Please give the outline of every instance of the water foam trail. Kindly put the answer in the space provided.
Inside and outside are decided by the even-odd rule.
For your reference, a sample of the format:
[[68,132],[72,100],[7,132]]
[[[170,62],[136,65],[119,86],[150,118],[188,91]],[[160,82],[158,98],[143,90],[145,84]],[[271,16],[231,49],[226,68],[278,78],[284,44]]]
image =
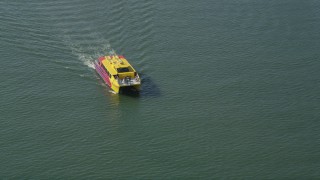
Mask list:
[[66,44],[71,50],[72,54],[77,56],[80,61],[89,68],[94,69],[94,61],[99,57],[105,55],[111,55],[115,54],[115,51],[111,46],[108,40],[104,39],[105,38],[100,38],[96,36],[90,38],[90,42],[89,40],[83,41],[76,40],[72,40],[70,36],[64,36],[64,41]]

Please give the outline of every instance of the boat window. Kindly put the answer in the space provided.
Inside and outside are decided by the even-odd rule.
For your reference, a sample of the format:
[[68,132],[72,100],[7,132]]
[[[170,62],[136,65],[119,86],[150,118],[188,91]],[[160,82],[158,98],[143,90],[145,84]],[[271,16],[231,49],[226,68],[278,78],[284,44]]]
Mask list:
[[109,71],[103,66],[102,66],[105,71],[110,78],[111,78],[111,75]]
[[104,67],[106,66],[102,66],[106,73],[107,72],[109,71]]
[[118,68],[117,71],[118,73],[129,72],[129,68],[125,67],[126,68]]

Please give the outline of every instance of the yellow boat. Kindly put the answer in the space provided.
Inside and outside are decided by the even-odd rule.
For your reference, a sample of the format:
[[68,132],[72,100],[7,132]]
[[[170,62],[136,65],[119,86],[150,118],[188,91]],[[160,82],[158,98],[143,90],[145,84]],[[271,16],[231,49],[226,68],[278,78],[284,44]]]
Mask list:
[[111,56],[105,56],[99,57],[97,61],[94,62],[94,65],[97,72],[108,86],[115,92],[118,93],[122,90],[120,89],[129,88],[134,88],[134,89],[139,91],[140,89],[141,82],[140,78],[138,74],[135,70],[125,58],[124,56],[113,55]]

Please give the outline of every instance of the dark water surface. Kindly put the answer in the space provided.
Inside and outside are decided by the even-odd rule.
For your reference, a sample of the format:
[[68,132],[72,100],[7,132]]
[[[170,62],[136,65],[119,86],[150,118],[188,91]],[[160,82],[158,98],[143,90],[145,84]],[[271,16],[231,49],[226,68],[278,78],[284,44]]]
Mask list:
[[[276,0],[265,1],[261,0],[181,1],[134,0],[130,1],[116,0],[101,1],[69,0],[45,1],[39,0],[17,1],[1,0],[0,5],[0,150],[0,179],[45,179],[49,178],[76,179],[215,179],[219,178],[236,179],[308,179],[320,177],[320,100],[319,96],[320,80],[320,1]],[[104,85],[92,68],[91,62],[101,55],[110,53],[112,49],[125,56],[142,75],[143,89],[139,96],[115,95]]]

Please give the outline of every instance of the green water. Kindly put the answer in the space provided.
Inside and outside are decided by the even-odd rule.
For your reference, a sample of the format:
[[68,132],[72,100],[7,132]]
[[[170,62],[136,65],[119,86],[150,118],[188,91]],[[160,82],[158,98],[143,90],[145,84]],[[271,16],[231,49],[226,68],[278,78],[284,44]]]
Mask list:
[[[320,177],[320,112],[319,90],[320,86],[320,32],[320,2],[315,0],[300,1],[296,0],[251,1],[247,0],[195,1],[116,0],[100,1],[71,0],[43,1],[38,0],[18,1],[1,0],[0,8],[0,179],[315,179]],[[139,96],[113,94],[98,76],[92,68],[92,60],[113,50],[124,55],[141,75],[143,81],[142,90]]]

